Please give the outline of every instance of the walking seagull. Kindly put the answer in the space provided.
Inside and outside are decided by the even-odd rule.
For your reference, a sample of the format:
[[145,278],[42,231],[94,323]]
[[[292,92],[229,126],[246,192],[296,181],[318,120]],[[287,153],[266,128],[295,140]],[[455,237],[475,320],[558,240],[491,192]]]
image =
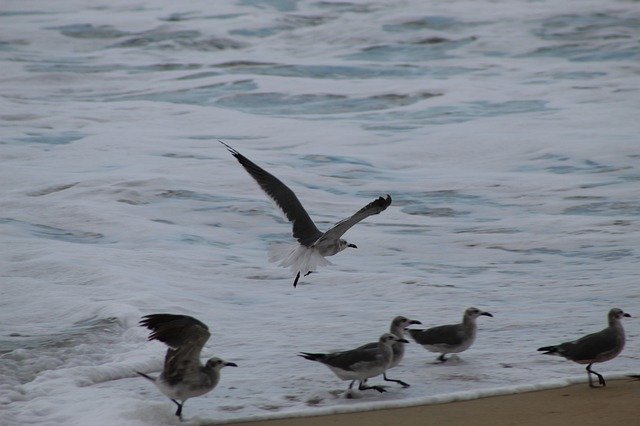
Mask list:
[[290,267],[292,272],[296,274],[293,285],[295,288],[301,275],[305,276],[316,270],[318,266],[325,266],[331,264],[325,257],[332,256],[348,247],[357,248],[355,244],[349,243],[340,237],[357,223],[372,215],[378,214],[386,209],[391,203],[391,198],[387,193],[386,198],[380,197],[368,204],[350,217],[340,221],[327,231],[323,233],[315,225],[293,191],[277,178],[248,159],[224,142],[220,141],[231,153],[260,186],[263,190],[277,205],[284,213],[293,226],[293,237],[300,243],[290,246],[270,249],[269,261],[278,262],[281,267]]
[[[409,319],[403,316],[397,316],[392,321],[390,327],[390,333],[401,339],[404,339],[404,334],[406,327],[415,324],[423,324],[419,321]],[[397,341],[392,345],[393,357],[388,369],[392,368],[398,365],[404,356],[405,350],[405,343],[401,341]],[[410,385],[402,380],[392,379],[388,378],[385,371],[383,375],[384,380],[398,383],[404,387],[409,387]],[[379,343],[373,342],[362,346],[362,348],[375,348]]]
[[141,376],[153,382],[163,394],[170,398],[178,407],[175,415],[182,419],[182,411],[185,401],[190,398],[204,395],[216,387],[220,378],[220,370],[226,366],[238,367],[235,363],[225,361],[219,358],[210,358],[204,366],[200,362],[200,354],[203,347],[210,336],[207,325],[194,318],[184,315],[162,314],[151,314],[142,318],[139,324],[152,330],[148,339],[161,341],[170,347],[166,353],[163,372],[155,378],[140,372],[136,372]]
[[351,380],[348,390],[347,397],[351,399],[351,390],[355,382],[359,381],[359,390],[373,389],[381,393],[386,391],[384,387],[375,385],[371,386],[366,385],[367,379],[383,374],[391,365],[393,358],[393,344],[398,342],[405,343],[409,343],[406,339],[400,338],[390,333],[385,333],[380,337],[378,342],[361,346],[355,349],[345,351],[329,353],[312,353],[302,352],[298,355],[306,359],[319,362],[325,365],[339,378],[343,380]]
[[620,320],[624,317],[630,317],[631,315],[618,308],[612,308],[608,314],[608,327],[598,332],[586,335],[574,341],[562,343],[558,345],[542,347],[537,350],[545,354],[561,356],[565,358],[580,364],[588,364],[586,368],[590,387],[597,387],[593,384],[591,374],[595,374],[598,378],[598,382],[602,387],[607,386],[603,376],[591,369],[592,364],[603,362],[613,359],[623,350],[625,343],[625,332]]
[[412,329],[407,330],[413,339],[419,344],[429,351],[442,353],[437,359],[443,362],[447,361],[446,354],[463,352],[469,348],[473,343],[476,337],[476,333],[477,329],[476,320],[479,316],[485,316],[494,317],[491,313],[482,311],[473,307],[469,307],[464,313],[462,323],[456,324],[438,326],[424,330]]

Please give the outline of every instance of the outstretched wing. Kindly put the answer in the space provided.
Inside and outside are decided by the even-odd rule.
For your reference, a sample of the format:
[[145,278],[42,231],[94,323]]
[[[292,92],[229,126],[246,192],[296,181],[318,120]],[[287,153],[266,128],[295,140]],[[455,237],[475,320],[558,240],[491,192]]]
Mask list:
[[260,167],[245,157],[233,148],[221,141],[232,154],[260,186],[267,195],[272,198],[279,208],[283,211],[287,218],[293,225],[293,237],[297,239],[300,244],[307,246],[311,246],[322,234],[311,219],[293,191],[289,188],[277,178]]
[[163,372],[164,379],[170,384],[174,384],[192,373],[196,374],[200,366],[200,354],[204,345],[209,338],[210,334],[206,325],[193,317],[183,315],[163,314],[153,314],[145,316],[139,324],[152,330],[148,340],[158,340],[166,344],[169,348],[165,357],[165,362]]
[[368,204],[350,217],[339,222],[326,232],[322,236],[320,240],[337,240],[352,227],[359,222],[372,215],[378,214],[386,209],[392,202],[390,195],[387,194],[386,198],[380,197]]

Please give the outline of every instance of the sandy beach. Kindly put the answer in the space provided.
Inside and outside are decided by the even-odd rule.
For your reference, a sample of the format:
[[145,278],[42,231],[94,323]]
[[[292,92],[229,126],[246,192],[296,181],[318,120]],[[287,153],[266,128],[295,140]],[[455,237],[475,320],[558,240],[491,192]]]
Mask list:
[[371,426],[447,425],[490,425],[495,426],[518,425],[579,425],[583,426],[609,424],[636,424],[640,416],[640,380],[623,379],[609,381],[606,388],[590,389],[586,383],[555,389],[500,396],[488,397],[467,401],[428,405],[323,416],[290,418],[273,420],[237,423],[233,426],[334,426],[364,424]]

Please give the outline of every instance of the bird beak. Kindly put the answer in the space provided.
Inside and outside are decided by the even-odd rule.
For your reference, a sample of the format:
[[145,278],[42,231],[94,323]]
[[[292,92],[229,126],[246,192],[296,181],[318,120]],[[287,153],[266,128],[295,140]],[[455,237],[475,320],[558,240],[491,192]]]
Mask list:
[[228,366],[237,367],[237,364],[232,362],[227,362],[223,365]]
[[411,324],[423,324],[420,321],[416,320],[412,320],[408,323]]
[[491,313],[487,312],[482,312],[481,315],[492,317],[494,316]]
[[410,343],[408,340],[403,338],[404,339],[399,339],[398,342],[406,343]]
[[347,247],[354,248],[359,248],[354,244],[349,243],[347,246]]
[[626,317],[631,317],[631,315],[627,313],[624,313],[623,316]]

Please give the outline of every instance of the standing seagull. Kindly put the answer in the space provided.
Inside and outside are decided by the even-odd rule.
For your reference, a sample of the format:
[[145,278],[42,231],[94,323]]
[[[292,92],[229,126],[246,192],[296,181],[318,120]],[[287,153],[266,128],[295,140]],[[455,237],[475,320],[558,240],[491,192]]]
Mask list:
[[[404,339],[404,334],[406,327],[416,324],[423,324],[419,321],[409,319],[403,316],[397,316],[392,321],[390,327],[390,333],[401,339]],[[405,348],[405,343],[401,341],[397,341],[392,346],[393,356],[392,361],[388,368],[389,369],[398,365],[404,356]],[[383,375],[384,380],[398,383],[404,387],[409,387],[410,385],[402,380],[390,379],[386,376],[386,371]],[[377,345],[376,341],[363,346],[362,348],[373,348]]]
[[393,351],[392,347],[396,342],[409,343],[406,339],[400,338],[390,333],[385,333],[380,337],[378,342],[361,346],[355,349],[345,351],[329,353],[312,353],[302,352],[298,355],[309,360],[316,361],[326,365],[338,377],[343,380],[351,380],[348,390],[347,397],[351,399],[351,390],[356,380],[359,381],[359,390],[374,389],[381,393],[387,391],[381,386],[367,386],[366,382],[368,378],[374,377],[384,373],[389,367],[393,359]]
[[166,354],[163,372],[156,379],[138,371],[138,374],[154,383],[162,393],[171,399],[178,407],[175,415],[182,418],[183,405],[187,399],[203,395],[212,390],[219,382],[221,369],[226,366],[238,367],[235,363],[225,361],[219,358],[210,358],[204,366],[200,362],[200,353],[210,334],[206,325],[193,317],[182,315],[162,314],[145,315],[139,324],[152,330],[148,340],[158,340],[169,346]]
[[631,315],[618,308],[612,308],[608,314],[608,327],[598,332],[587,335],[577,340],[552,346],[542,347],[537,350],[545,354],[558,355],[580,364],[588,364],[586,368],[588,374],[589,386],[594,387],[592,380],[591,374],[595,374],[598,378],[598,382],[602,387],[607,386],[603,376],[595,371],[591,370],[591,364],[596,363],[604,362],[614,358],[623,350],[625,343],[625,336],[624,329],[620,320],[624,317],[630,317]]
[[278,179],[242,155],[224,142],[220,141],[231,153],[284,213],[293,226],[293,237],[297,239],[299,244],[282,249],[272,249],[269,258],[270,262],[279,262],[280,266],[289,267],[296,276],[292,286],[296,287],[301,274],[306,275],[316,270],[318,266],[325,266],[331,263],[324,257],[332,256],[348,247],[357,248],[356,244],[351,244],[340,237],[356,224],[369,216],[378,214],[386,209],[391,203],[391,198],[388,194],[386,198],[380,197],[367,205],[350,217],[340,221],[327,231],[323,233],[315,225],[293,191]]
[[451,353],[459,353],[468,349],[473,343],[476,337],[476,333],[477,329],[476,320],[480,315],[494,317],[491,313],[482,311],[476,308],[470,307],[464,313],[462,323],[456,324],[438,326],[424,330],[410,329],[407,330],[413,339],[419,344],[429,351],[442,353],[437,359],[444,362],[448,359],[444,355]]

